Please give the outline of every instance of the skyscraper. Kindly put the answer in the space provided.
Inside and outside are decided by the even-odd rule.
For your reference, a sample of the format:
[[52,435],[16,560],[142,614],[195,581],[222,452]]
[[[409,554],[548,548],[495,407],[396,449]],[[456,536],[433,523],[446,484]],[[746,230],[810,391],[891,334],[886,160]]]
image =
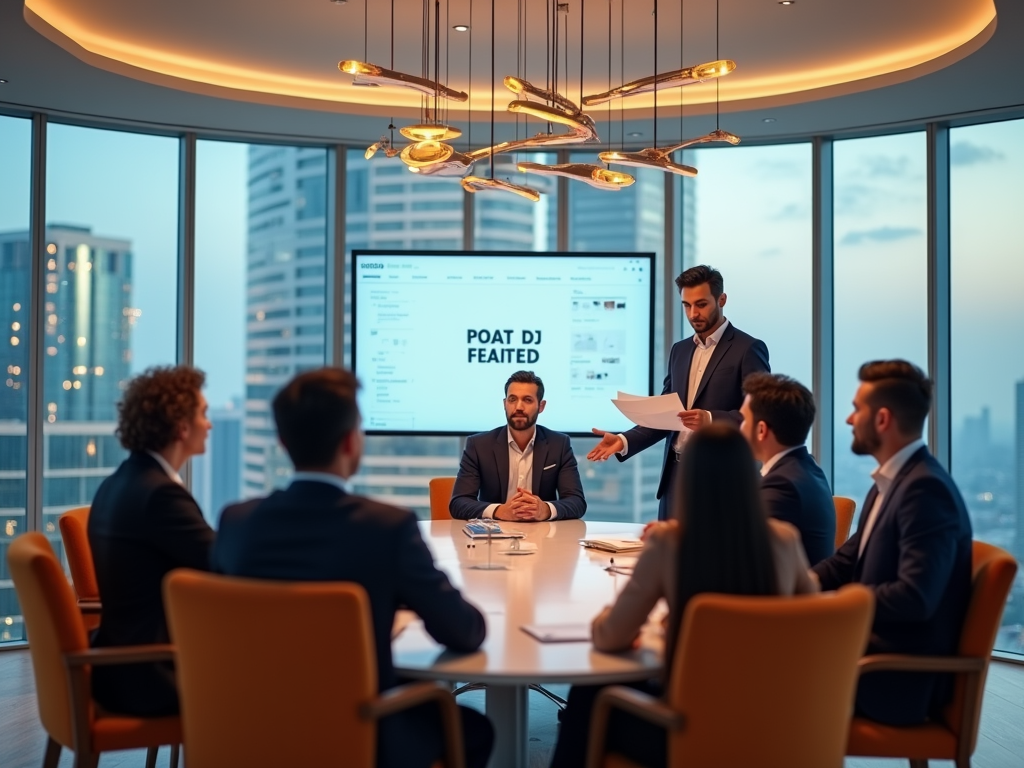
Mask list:
[[220,513],[226,504],[238,500],[242,496],[241,462],[243,411],[240,403],[233,403],[231,407],[210,409],[208,415],[212,428],[207,441],[205,453],[192,458],[192,492],[205,517],[212,527],[216,527]]
[[1018,560],[1024,561],[1024,380],[1016,382],[1015,411],[1014,473],[1015,479],[1016,528],[1014,543],[1014,551]]

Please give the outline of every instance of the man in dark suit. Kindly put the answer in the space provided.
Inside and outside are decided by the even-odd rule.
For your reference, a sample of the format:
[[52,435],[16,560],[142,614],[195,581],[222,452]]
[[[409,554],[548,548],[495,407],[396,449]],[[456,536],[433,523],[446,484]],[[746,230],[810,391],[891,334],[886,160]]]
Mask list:
[[661,394],[677,393],[685,409],[679,413],[681,430],[670,431],[637,426],[620,435],[597,429],[592,431],[603,438],[586,457],[593,461],[603,461],[614,455],[620,462],[631,457],[660,441],[665,440],[663,467],[657,493],[660,520],[669,519],[670,501],[669,494],[681,450],[689,433],[716,420],[728,420],[737,425],[741,422],[739,410],[743,400],[742,382],[750,373],[770,371],[768,351],[765,344],[731,325],[722,313],[727,299],[722,275],[716,270],[703,265],[690,268],[676,278],[684,311],[695,335],[673,344]]
[[810,564],[814,565],[833,553],[836,523],[832,494],[824,473],[804,446],[816,412],[812,392],[795,380],[782,374],[756,373],[747,377],[743,383],[745,398],[740,410],[743,420],[740,427],[761,467],[761,491],[768,514],[797,528]]
[[[101,624],[93,639],[94,648],[169,642],[161,586],[163,578],[172,569],[183,567],[207,570],[214,535],[190,493],[183,486],[178,471],[189,457],[203,453],[210,424],[206,415],[206,401],[201,392],[205,377],[201,371],[185,366],[151,369],[131,380],[118,407],[117,437],[131,455],[101,483],[92,502],[87,531],[103,608]],[[92,678],[94,698],[108,710],[122,714],[156,716],[177,714],[179,706],[172,664],[135,664],[94,667]]]
[[587,509],[577,464],[569,437],[535,424],[545,406],[543,381],[531,371],[518,371],[506,381],[504,405],[508,425],[468,437],[448,510],[456,519],[492,518],[511,521],[537,521],[581,518]]
[[[963,500],[949,473],[930,454],[921,436],[930,405],[932,384],[918,367],[901,360],[867,362],[859,371],[860,384],[847,423],[853,427],[853,453],[873,456],[880,465],[872,474],[875,484],[866,497],[856,532],[834,555],[812,568],[824,589],[833,589],[855,581],[873,589],[876,601],[874,621],[867,653],[946,655],[956,650],[971,587],[971,526]],[[860,677],[855,710],[864,717],[892,725],[918,724],[939,712],[953,690],[947,675],[877,672]]]
[[[363,450],[361,421],[356,401],[357,381],[349,371],[328,368],[302,373],[286,385],[272,401],[279,438],[296,469],[290,486],[269,496],[225,507],[212,557],[214,570],[230,575],[279,580],[312,581],[346,581],[360,584],[369,596],[381,692],[398,684],[392,663],[391,634],[396,609],[404,605],[418,614],[432,638],[458,652],[474,652],[485,639],[486,627],[482,613],[466,601],[435,566],[413,513],[348,493],[344,482],[357,471]],[[435,704],[428,704],[383,719],[378,730],[378,765],[382,768],[425,768],[442,756],[441,715]],[[478,712],[460,706],[468,767],[484,768],[494,739],[490,722]]]

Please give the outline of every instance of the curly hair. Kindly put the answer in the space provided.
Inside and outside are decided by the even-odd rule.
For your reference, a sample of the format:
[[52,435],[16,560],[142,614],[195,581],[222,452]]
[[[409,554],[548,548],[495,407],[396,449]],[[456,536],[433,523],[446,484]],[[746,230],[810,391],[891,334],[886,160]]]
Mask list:
[[125,449],[133,451],[161,451],[175,440],[178,426],[182,421],[189,421],[193,419],[199,404],[199,394],[205,382],[205,374],[199,369],[187,366],[149,367],[141,374],[129,381],[122,400],[118,404],[118,424],[115,434]]

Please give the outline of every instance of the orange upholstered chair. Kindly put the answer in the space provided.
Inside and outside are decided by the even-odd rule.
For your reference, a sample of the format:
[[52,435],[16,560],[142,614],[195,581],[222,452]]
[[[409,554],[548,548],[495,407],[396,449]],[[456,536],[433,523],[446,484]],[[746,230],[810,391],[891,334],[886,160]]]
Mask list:
[[87,534],[88,520],[90,507],[86,506],[69,510],[60,516],[58,521],[74,589],[87,631],[91,631],[97,628],[100,622],[101,604],[98,583],[96,578],[94,564]]
[[857,505],[855,500],[847,497],[837,496],[833,496],[836,519],[835,548],[837,551],[844,542],[849,538],[851,528]]
[[909,759],[913,768],[926,768],[929,759],[953,760],[958,768],[970,768],[970,758],[976,746],[984,688],[990,658],[1006,601],[1017,570],[1017,563],[1010,554],[994,546],[974,541],[972,556],[972,591],[956,656],[946,657],[891,654],[868,656],[861,660],[861,672],[890,671],[951,672],[957,675],[953,697],[939,721],[912,727],[888,726],[855,717],[850,726],[847,754],[851,756],[896,757]]
[[[374,768],[378,718],[427,701],[437,701],[443,712],[447,768],[464,768],[460,720],[452,693],[433,683],[410,684],[378,694],[374,640],[368,599],[362,587],[349,583],[277,582],[219,576],[181,569],[170,573],[163,583],[169,626],[177,651],[176,669],[182,706],[185,756],[188,768],[278,768],[282,766]],[[267,635],[268,619],[286,630],[265,642],[253,641]]]
[[429,480],[430,511],[432,520],[448,520],[452,519],[449,509],[452,492],[456,477],[436,477]]
[[63,746],[75,751],[75,768],[95,768],[100,753],[113,750],[149,748],[147,766],[155,765],[157,745],[172,744],[171,766],[177,765],[177,746],[182,739],[179,717],[143,718],[104,713],[93,701],[91,695],[91,668],[104,664],[144,663],[173,660],[173,648],[167,645],[90,649],[82,617],[62,567],[44,535],[37,532],[29,532],[16,538],[8,549],[8,561],[27,630],[41,722],[49,737],[43,767],[56,768]]
[[667,730],[668,766],[709,768],[842,768],[857,679],[857,664],[866,646],[874,610],[873,594],[861,585],[849,585],[836,593],[790,597],[747,597],[713,594],[698,595],[687,604],[667,694],[659,700],[630,688],[615,686],[604,690],[598,698],[591,723],[588,768],[623,768],[635,765],[618,754],[601,754],[609,709],[614,706],[661,725]]

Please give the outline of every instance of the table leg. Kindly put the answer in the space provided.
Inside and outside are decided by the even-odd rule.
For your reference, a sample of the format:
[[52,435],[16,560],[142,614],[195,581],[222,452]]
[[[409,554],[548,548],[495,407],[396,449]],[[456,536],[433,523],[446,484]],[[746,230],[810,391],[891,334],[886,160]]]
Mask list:
[[495,742],[488,768],[528,768],[528,687],[524,685],[496,685],[488,682],[485,698],[485,711],[495,727]]

